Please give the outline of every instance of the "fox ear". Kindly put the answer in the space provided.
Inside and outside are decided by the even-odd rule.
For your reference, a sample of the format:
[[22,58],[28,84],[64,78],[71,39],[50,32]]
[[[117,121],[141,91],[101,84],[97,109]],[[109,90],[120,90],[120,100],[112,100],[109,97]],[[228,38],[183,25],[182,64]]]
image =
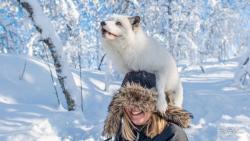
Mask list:
[[129,20],[134,30],[134,27],[138,27],[140,23],[140,16],[132,16],[134,17],[129,17]]

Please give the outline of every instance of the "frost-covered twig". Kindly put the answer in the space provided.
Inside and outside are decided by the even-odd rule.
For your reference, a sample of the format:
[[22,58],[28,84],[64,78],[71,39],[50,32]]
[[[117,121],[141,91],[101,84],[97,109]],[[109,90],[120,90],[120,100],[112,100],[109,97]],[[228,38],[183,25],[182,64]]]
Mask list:
[[83,113],[83,92],[82,89],[83,91],[82,80],[82,65],[81,67],[82,62],[81,59],[82,61],[81,57],[80,52],[78,49],[78,54],[79,68],[80,82],[80,87],[81,101],[81,110]]
[[235,76],[235,81],[236,79],[238,84],[239,82],[239,86],[240,85],[244,88],[250,87],[250,68],[249,57],[250,59],[249,55],[250,51],[249,49],[248,54],[247,52],[245,56],[244,54],[242,58],[246,58],[242,61],[240,62],[242,62],[239,67],[239,69],[240,70],[236,71]]
[[27,59],[26,58],[22,72],[19,77],[19,80],[23,80],[24,74],[26,70],[27,63]]
[[50,75],[53,85],[57,99],[58,105],[59,107],[61,104],[58,94],[57,88],[56,87],[56,83],[53,76],[51,68],[49,63],[49,59],[48,52],[45,46],[44,49],[45,55],[47,60],[44,62],[47,62],[48,68],[49,66]]
[[101,70],[101,66],[106,55],[105,53],[102,57],[100,62],[98,66],[98,70],[100,71]]
[[243,66],[247,65],[249,61],[249,57],[246,57],[248,58],[244,61]]

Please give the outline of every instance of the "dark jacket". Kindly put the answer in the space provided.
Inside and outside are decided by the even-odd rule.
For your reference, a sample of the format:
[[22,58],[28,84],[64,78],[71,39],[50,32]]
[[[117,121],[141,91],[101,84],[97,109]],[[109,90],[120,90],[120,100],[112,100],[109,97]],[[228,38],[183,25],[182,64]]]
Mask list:
[[[188,141],[187,135],[186,134],[182,128],[177,125],[176,125],[172,123],[170,123],[162,132],[162,133],[158,135],[151,139],[151,138],[146,136],[143,131],[139,132],[140,131],[137,131],[137,135],[139,136],[138,140],[135,141]],[[119,132],[118,135],[116,135],[115,141],[126,141],[126,140],[122,138],[121,132]]]

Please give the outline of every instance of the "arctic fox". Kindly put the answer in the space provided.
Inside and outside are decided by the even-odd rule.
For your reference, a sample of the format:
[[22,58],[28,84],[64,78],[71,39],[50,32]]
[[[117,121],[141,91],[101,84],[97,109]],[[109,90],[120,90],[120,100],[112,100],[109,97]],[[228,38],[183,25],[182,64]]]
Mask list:
[[170,94],[173,99],[173,103],[175,106],[182,107],[183,99],[183,89],[176,64],[175,59],[170,55],[165,48],[161,47],[159,43],[155,40],[149,37],[144,33],[140,24],[140,17],[138,16],[131,17],[127,16],[116,15],[106,21],[101,21],[102,42],[104,49],[114,65],[117,69],[123,73],[127,73],[131,71],[139,71],[141,70],[149,72],[154,73],[156,77],[156,88],[159,94],[157,101],[157,110],[163,113],[166,111],[168,105],[166,100],[165,93]]

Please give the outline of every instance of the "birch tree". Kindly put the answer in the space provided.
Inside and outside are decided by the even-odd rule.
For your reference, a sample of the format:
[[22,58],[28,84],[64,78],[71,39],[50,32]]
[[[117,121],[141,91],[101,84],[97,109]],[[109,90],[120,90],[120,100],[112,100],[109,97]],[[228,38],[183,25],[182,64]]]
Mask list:
[[75,102],[72,97],[73,93],[72,89],[74,88],[68,84],[74,84],[74,82],[72,74],[70,74],[70,72],[67,67],[67,63],[63,59],[63,54],[62,49],[63,45],[61,43],[60,39],[53,28],[53,26],[50,22],[48,18],[43,14],[42,9],[39,4],[37,0],[18,0],[18,1],[24,9],[28,12],[29,16],[33,23],[36,29],[42,36],[42,41],[46,44],[50,51],[51,55],[53,59],[54,65],[59,83],[62,89],[64,95],[66,99],[69,112],[70,111],[75,110]]

